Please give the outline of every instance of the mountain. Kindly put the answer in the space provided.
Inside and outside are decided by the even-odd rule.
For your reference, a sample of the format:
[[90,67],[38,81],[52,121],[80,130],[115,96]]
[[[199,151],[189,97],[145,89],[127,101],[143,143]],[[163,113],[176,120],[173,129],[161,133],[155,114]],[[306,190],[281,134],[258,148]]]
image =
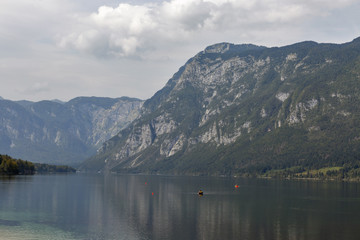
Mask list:
[[87,97],[78,97],[65,103],[57,101],[43,101],[37,102],[0,100],[0,153],[5,154],[35,162],[58,164],[67,164],[71,165],[78,164],[90,156],[96,153],[96,149],[100,147],[102,143],[118,133],[121,129],[125,127],[138,116],[139,110],[143,103],[142,100],[123,97],[114,99],[109,98]]
[[358,169],[360,161],[360,38],[344,44],[321,44],[310,41],[298,43],[289,46],[268,48],[249,44],[241,45],[222,43],[210,46],[189,60],[168,82],[165,87],[144,103],[140,117],[104,144],[97,154],[86,161],[80,166],[84,170],[107,170],[119,172],[212,175],[259,175],[280,170],[301,172],[305,170],[326,168],[345,169]]

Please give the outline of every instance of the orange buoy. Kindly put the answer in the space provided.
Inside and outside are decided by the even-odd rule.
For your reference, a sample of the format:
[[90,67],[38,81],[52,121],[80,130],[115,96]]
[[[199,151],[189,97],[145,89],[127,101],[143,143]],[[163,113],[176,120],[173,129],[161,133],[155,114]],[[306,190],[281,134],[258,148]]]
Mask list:
[[235,188],[239,188],[239,184],[238,186],[236,183]]

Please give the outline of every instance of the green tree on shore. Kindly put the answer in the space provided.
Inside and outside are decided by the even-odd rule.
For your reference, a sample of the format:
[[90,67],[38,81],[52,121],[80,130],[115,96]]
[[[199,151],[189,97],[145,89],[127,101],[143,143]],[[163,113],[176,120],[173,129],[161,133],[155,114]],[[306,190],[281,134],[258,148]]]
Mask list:
[[17,161],[6,155],[5,156],[1,155],[0,156],[0,174],[4,174],[13,175],[19,174],[19,167],[17,163]]

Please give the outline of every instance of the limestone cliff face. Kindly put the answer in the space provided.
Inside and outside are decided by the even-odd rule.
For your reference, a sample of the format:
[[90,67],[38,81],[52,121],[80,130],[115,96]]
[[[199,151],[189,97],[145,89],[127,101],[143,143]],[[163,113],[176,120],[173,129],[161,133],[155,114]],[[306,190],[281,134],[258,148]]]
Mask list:
[[106,98],[92,98],[83,97],[76,98],[66,103],[61,103],[49,101],[35,102],[14,102],[6,100],[0,100],[0,151],[4,154],[9,154],[16,157],[36,162],[59,163],[75,164],[79,163],[92,154],[107,140],[115,135],[137,117],[143,101],[135,99],[125,98],[114,99]]
[[[207,48],[189,60],[169,81],[165,87],[144,103],[140,117],[101,147],[96,155],[83,164],[83,169],[124,171],[188,173],[202,173],[206,171],[216,172],[216,165],[224,168],[228,165],[238,168],[250,165],[249,161],[258,162],[268,158],[252,154],[259,159],[244,159],[240,156],[247,153],[244,146],[250,142],[262,141],[273,134],[290,129],[295,130],[303,129],[308,138],[314,137],[312,134],[320,129],[324,129],[327,121],[347,121],[354,113],[354,102],[358,102],[359,96],[353,89],[359,89],[360,73],[360,44],[358,39],[350,43],[340,45],[330,44],[318,44],[314,42],[305,42],[279,48],[269,48],[251,45],[235,45],[227,43],[216,44]],[[272,154],[283,154],[285,148],[272,146],[264,150]]]

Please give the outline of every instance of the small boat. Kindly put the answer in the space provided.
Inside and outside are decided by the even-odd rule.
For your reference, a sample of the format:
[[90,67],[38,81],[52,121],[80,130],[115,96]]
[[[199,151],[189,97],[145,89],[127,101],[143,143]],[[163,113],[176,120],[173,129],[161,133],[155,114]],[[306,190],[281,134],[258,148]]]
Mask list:
[[203,196],[203,191],[201,190],[199,190],[198,194],[199,196]]

